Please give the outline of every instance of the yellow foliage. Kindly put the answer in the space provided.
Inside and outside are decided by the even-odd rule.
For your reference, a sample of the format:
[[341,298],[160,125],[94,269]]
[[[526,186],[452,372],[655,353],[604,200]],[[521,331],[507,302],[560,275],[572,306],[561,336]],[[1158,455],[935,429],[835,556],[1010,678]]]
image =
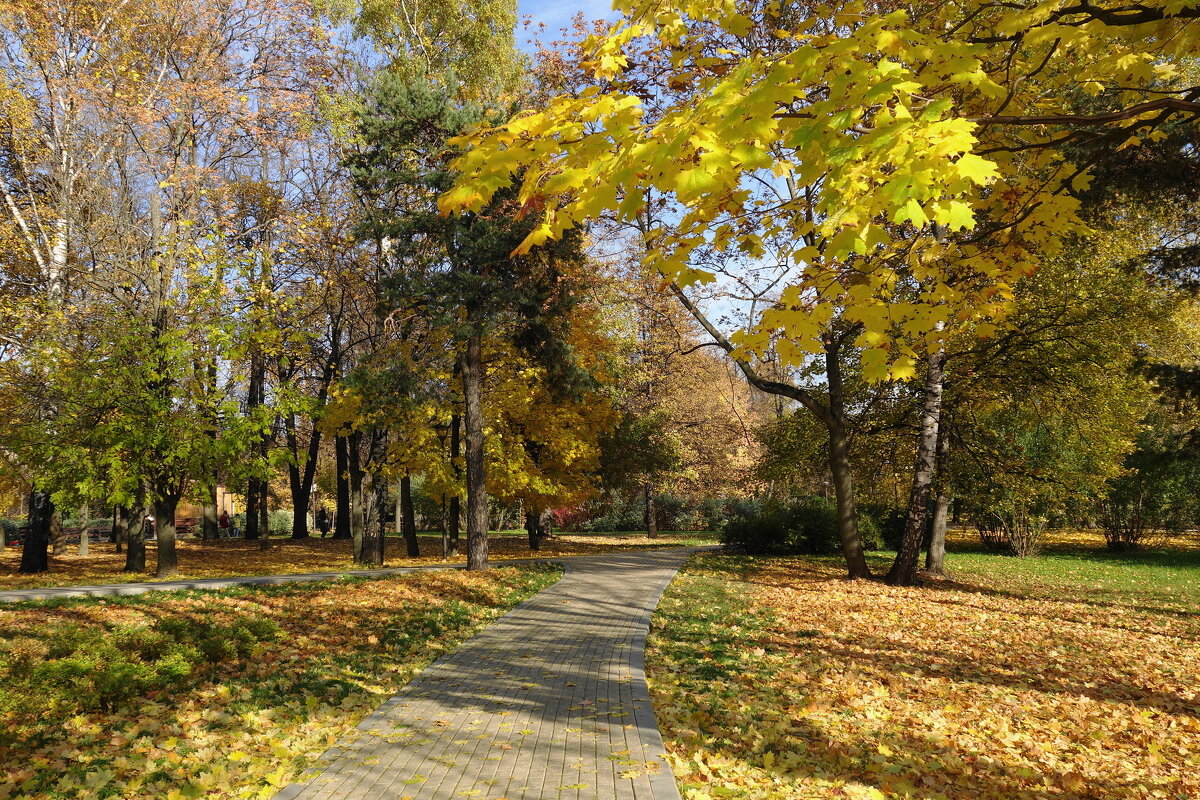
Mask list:
[[[909,361],[891,356],[897,343],[921,350],[960,330],[998,323],[1009,310],[1010,287],[1082,227],[1064,183],[1081,181],[1079,171],[1051,147],[1040,147],[1071,127],[1077,86],[1127,108],[1155,100],[1178,73],[1169,66],[1200,55],[1191,19],[1174,17],[1184,6],[1154,1],[1114,23],[1088,5],[948,3],[891,11],[854,3],[794,8],[782,16],[776,3],[627,1],[616,4],[624,16],[590,43],[597,87],[555,98],[545,109],[525,113],[505,126],[464,136],[458,186],[440,200],[444,213],[477,209],[521,168],[521,200],[543,215],[543,225],[518,249],[522,253],[582,220],[607,213],[643,228],[648,244],[645,267],[683,285],[712,279],[692,258],[708,247],[761,260],[769,246],[781,264],[791,261],[790,247],[807,267],[783,289],[837,308],[870,330],[858,344],[870,353],[871,378],[904,378]],[[797,364],[816,350],[834,315],[783,301],[757,323],[760,330],[792,340],[784,359]],[[897,272],[925,285],[951,284],[956,291],[905,302]],[[665,77],[644,74],[629,54],[639,49],[670,62]],[[1145,122],[1160,106],[1112,122]],[[940,316],[952,323],[937,327],[927,305],[945,306]],[[855,284],[868,290],[858,293],[830,291]],[[657,200],[666,199],[669,213],[655,211]],[[659,95],[644,89],[659,80]]]

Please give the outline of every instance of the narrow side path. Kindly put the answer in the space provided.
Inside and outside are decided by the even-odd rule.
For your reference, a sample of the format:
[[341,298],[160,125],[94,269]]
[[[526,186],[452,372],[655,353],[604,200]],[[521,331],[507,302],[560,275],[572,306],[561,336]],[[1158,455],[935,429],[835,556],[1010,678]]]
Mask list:
[[322,755],[320,771],[283,789],[274,800],[448,800],[467,797],[489,800],[678,800],[679,794],[667,764],[662,759],[663,746],[651,706],[643,668],[644,645],[651,615],[665,587],[695,547],[555,559],[567,567],[564,577],[434,664],[362,722],[354,736]]

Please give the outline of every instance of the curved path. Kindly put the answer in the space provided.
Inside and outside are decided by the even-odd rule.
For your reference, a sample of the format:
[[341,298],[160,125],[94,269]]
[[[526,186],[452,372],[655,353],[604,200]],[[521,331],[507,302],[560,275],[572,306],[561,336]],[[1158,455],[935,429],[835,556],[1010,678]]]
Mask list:
[[663,746],[651,706],[642,665],[650,616],[669,581],[695,547],[561,559],[566,571],[561,581],[526,601],[453,652],[437,661],[361,723],[355,734],[323,755],[319,769],[276,795],[274,800],[458,800],[678,800],[679,795],[668,765],[662,760]]

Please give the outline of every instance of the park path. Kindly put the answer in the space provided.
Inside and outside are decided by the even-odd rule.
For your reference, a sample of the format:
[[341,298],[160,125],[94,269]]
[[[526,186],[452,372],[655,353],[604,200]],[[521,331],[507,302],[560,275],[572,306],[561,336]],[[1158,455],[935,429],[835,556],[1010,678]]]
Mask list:
[[650,702],[643,666],[644,648],[651,615],[668,583],[695,547],[554,559],[566,567],[563,579],[521,604],[452,653],[438,660],[360,724],[356,733],[324,754],[313,772],[275,795],[275,800],[501,800],[678,800],[679,795],[668,765],[662,760],[663,746]]

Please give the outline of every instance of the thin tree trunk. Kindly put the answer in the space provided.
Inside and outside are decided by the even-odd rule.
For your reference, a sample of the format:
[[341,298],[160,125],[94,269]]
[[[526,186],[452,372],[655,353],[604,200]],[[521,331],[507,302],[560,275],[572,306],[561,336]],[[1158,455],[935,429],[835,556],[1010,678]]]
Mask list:
[[206,496],[203,506],[202,537],[203,541],[212,541],[219,538],[219,527],[217,505],[217,490],[215,478],[206,486]]
[[123,568],[123,572],[144,573],[146,568],[145,525],[147,510],[140,496],[129,510],[129,517],[126,529],[126,540],[127,544],[125,564]]
[[260,538],[259,517],[258,508],[260,496],[259,485],[259,479],[255,477],[250,477],[247,482],[244,536],[245,540],[256,540]]
[[155,528],[157,544],[157,559],[156,578],[168,577],[178,572],[178,562],[176,550],[176,531],[175,516],[178,500],[177,496],[168,494],[158,499],[154,502],[155,516]]
[[123,552],[123,546],[126,542],[128,538],[130,515],[129,509],[123,506],[114,506],[112,527],[110,533],[110,540],[115,546],[115,553],[119,554]]
[[[247,480],[245,540],[255,540],[268,535],[265,529],[261,524],[261,517],[259,513],[259,506],[262,496],[261,485],[264,479],[254,475]],[[263,386],[265,379],[265,370],[262,357],[257,351],[252,351],[247,396],[247,417],[256,418],[263,403]],[[251,469],[256,470],[266,466],[257,462],[260,455],[259,440],[263,435],[257,432],[249,446],[251,465]]]
[[34,574],[49,571],[49,557],[48,548],[50,536],[51,521],[55,511],[54,504],[49,493],[44,491],[34,490],[29,495],[28,529],[24,539],[19,574]]
[[65,555],[67,551],[67,538],[60,514],[56,508],[51,517],[50,526],[50,537],[52,552],[55,555]]
[[947,577],[945,566],[945,549],[946,532],[951,493],[948,471],[949,445],[949,437],[944,412],[939,424],[936,489],[934,509],[930,530],[929,548],[926,559],[926,572],[938,577]]
[[644,503],[644,524],[648,538],[652,538],[656,537],[658,532],[657,525],[657,512],[655,503],[653,487],[650,482],[646,482],[643,487]]
[[447,500],[443,497],[442,504],[442,518],[440,527],[443,559],[448,557],[449,550],[448,527],[448,505]]
[[80,536],[80,543],[79,552],[80,556],[88,556],[90,551],[90,543],[88,535],[90,512],[89,504],[85,503],[80,508],[79,512],[81,521]]
[[[465,413],[467,520],[467,569],[479,570],[488,568],[488,551],[487,528],[488,517],[484,455],[484,423],[481,392],[483,377],[481,337],[475,331],[467,341],[462,363],[462,371]],[[468,309],[468,324],[477,322],[472,309]]]
[[867,564],[857,523],[856,507],[849,449],[849,438],[845,423],[844,398],[840,359],[841,340],[825,343],[826,376],[829,388],[829,415],[826,422],[829,444],[829,465],[834,488],[839,537],[848,572],[850,579],[869,578],[871,574]]
[[[293,455],[293,462],[289,464],[289,487],[291,491],[293,507],[293,521],[291,539],[303,539],[309,537],[308,518],[320,440],[320,431],[314,425],[308,445],[303,454],[299,451],[294,415],[290,415],[285,419],[287,442],[288,446]],[[299,462],[301,455],[305,456],[303,467]]]
[[363,541],[365,521],[365,511],[363,499],[363,470],[361,466],[361,432],[355,431],[347,438],[348,452],[350,530],[355,561],[359,564],[363,564]]
[[349,444],[347,436],[337,435],[335,439],[336,497],[335,513],[334,539],[352,539],[351,510],[351,498],[349,472]]
[[[448,548],[445,557],[454,557],[458,555],[460,547],[461,509],[461,500],[457,493],[450,497],[447,523],[447,536]],[[451,459],[452,467],[456,480],[456,487],[461,477],[461,471],[458,463],[461,453],[461,437],[460,433],[461,421],[460,415],[454,414],[451,418]]]
[[940,347],[931,351],[927,358],[927,376],[922,409],[918,447],[904,535],[898,554],[886,578],[889,584],[901,586],[917,585],[920,554],[925,534],[931,487],[934,480],[944,378],[943,363],[943,351]]
[[[269,550],[271,546],[269,520],[268,492],[269,486],[266,479],[260,481],[259,488],[259,526],[261,533],[259,541],[261,550]],[[266,452],[266,443],[264,439],[262,446],[262,457],[265,464]]]
[[540,526],[540,512],[531,504],[526,513],[526,527],[528,538],[529,546],[532,551],[536,551],[540,550],[541,531]]
[[398,507],[403,537],[406,544],[408,557],[420,557],[419,542],[415,518],[415,511],[412,498],[411,477],[407,474],[400,480],[400,486]]

